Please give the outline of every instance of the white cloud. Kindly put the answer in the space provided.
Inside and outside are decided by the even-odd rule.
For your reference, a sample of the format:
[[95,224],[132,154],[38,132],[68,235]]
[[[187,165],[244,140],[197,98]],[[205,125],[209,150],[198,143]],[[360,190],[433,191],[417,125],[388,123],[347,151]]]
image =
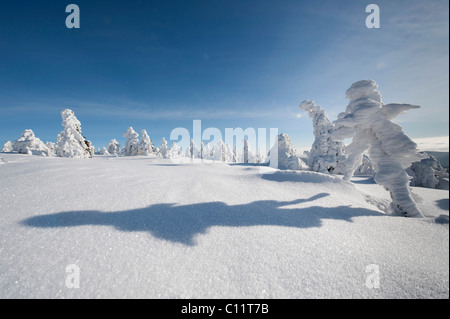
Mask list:
[[434,151],[449,152],[449,136],[444,136],[440,137],[422,138],[413,139],[414,142],[418,145],[418,149],[421,151]]

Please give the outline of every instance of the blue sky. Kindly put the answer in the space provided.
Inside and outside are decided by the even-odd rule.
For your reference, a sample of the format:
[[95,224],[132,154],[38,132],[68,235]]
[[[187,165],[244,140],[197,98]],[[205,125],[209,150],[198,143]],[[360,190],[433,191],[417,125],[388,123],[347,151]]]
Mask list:
[[[372,79],[376,81],[386,103],[395,102],[417,104],[423,107],[400,116],[396,120],[411,138],[448,136],[449,98],[449,27],[449,0],[365,1],[356,0],[274,1],[140,1],[136,0],[118,1],[3,1],[0,10],[0,144],[19,138],[24,129],[32,129],[42,141],[54,141],[62,129],[60,111],[70,107],[82,123],[83,133],[96,146],[106,146],[111,137],[123,142],[122,135],[130,125],[137,131],[146,129],[157,146],[164,135],[168,139],[172,130],[177,127],[192,129],[192,120],[201,119],[203,128],[216,127],[222,130],[229,127],[277,128],[291,136],[296,147],[309,147],[314,140],[311,120],[298,107],[303,99],[312,99],[324,108],[332,120],[346,108],[345,90],[354,82],[361,79]],[[374,2],[380,7],[381,29],[367,29],[365,6]],[[81,29],[67,29],[65,6],[76,3],[81,10]]]

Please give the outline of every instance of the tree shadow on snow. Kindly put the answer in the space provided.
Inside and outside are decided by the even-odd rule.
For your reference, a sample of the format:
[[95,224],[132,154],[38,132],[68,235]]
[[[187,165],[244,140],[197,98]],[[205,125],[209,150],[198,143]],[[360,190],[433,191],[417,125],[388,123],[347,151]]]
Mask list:
[[446,199],[441,199],[436,201],[438,205],[438,207],[444,210],[449,210],[449,199],[445,198]]
[[36,216],[23,220],[20,224],[32,227],[46,228],[65,227],[72,227],[88,225],[111,226],[124,232],[145,231],[158,238],[187,245],[195,245],[194,239],[196,235],[205,233],[209,228],[215,226],[238,227],[261,226],[276,226],[301,228],[320,227],[322,219],[333,219],[351,222],[353,217],[362,216],[383,216],[379,212],[362,208],[354,208],[349,206],[327,207],[314,206],[305,208],[284,208],[282,207],[313,201],[327,196],[330,194],[322,193],[306,199],[300,199],[292,201],[276,201],[272,200],[256,201],[251,203],[239,205],[228,205],[222,202],[211,202],[186,205],[164,204],[156,204],[145,208],[114,212],[86,211],[72,211]]

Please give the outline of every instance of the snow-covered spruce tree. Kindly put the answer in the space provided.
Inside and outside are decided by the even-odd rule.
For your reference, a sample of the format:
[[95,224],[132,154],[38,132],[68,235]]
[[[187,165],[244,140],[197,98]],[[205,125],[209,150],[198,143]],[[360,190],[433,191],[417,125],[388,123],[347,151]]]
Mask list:
[[127,139],[123,152],[123,156],[134,156],[138,155],[139,151],[139,144],[138,133],[136,133],[132,127],[129,127],[125,133],[123,135],[124,138],[128,138]]
[[31,129],[26,129],[22,134],[22,136],[11,144],[12,148],[12,152],[16,152],[22,154],[36,155],[45,156],[49,156],[50,151],[44,143],[40,139],[36,137]]
[[300,108],[306,111],[312,120],[313,124],[315,140],[309,153],[308,158],[308,164],[311,169],[318,172],[337,174],[344,174],[345,170],[345,154],[342,142],[333,140],[332,137],[334,126],[322,108],[313,101],[306,100],[301,103]]
[[254,163],[256,162],[256,158],[255,154],[251,148],[250,144],[249,144],[248,140],[244,139],[243,142],[243,150],[242,154],[241,159],[243,162],[244,163]]
[[154,147],[152,142],[146,130],[142,129],[144,130],[141,130],[141,138],[139,143],[139,147],[138,154],[141,155],[148,156],[154,153]]
[[57,137],[56,148],[56,152],[57,156],[62,157],[89,158],[91,158],[93,154],[91,152],[91,143],[85,139],[85,138],[82,134],[81,128],[81,124],[75,116],[73,111],[69,109],[66,109],[61,112],[62,120],[62,125],[64,129]]
[[167,142],[163,136],[162,140],[161,145],[159,149],[159,156],[162,158],[167,159],[165,158],[170,158],[170,150],[167,145]]
[[[294,148],[288,135],[283,133],[277,136],[278,146],[278,168],[283,170],[287,169],[296,170],[304,169],[308,166],[300,159]],[[271,152],[275,151],[275,146],[269,151]]]
[[47,147],[49,151],[48,156],[56,156],[56,144],[52,142],[48,141],[45,144]]
[[183,158],[184,156],[184,155],[181,149],[176,142],[173,142],[171,147],[169,151],[170,155],[168,158],[178,159],[179,158]]
[[359,176],[374,176],[375,172],[373,169],[373,165],[371,160],[367,154],[363,154],[362,157],[362,161],[359,167],[355,170],[354,175]]
[[429,188],[443,189],[448,190],[449,188],[449,174],[446,169],[442,167],[438,160],[434,156],[424,153],[422,153],[428,157],[414,163],[408,168],[406,170],[407,174],[412,177],[410,184],[412,186],[424,187]]
[[200,158],[200,152],[197,147],[193,139],[191,139],[190,142],[190,144],[186,151],[186,157],[189,158],[193,159],[194,158]]
[[419,107],[414,105],[404,104],[383,104],[381,95],[375,82],[371,80],[362,80],[353,84],[346,92],[346,96],[350,101],[345,112],[340,114],[335,122],[334,138],[339,141],[343,141],[343,139],[353,137],[352,143],[346,147],[347,159],[344,179],[350,180],[361,161],[362,154],[367,151],[369,156],[372,161],[375,172],[374,180],[391,193],[392,202],[391,206],[394,212],[408,217],[423,217],[411,194],[408,175],[405,170],[414,162],[422,159],[423,155],[418,153],[416,144],[404,133],[399,125],[391,122],[400,112]]
[[108,152],[110,155],[114,155],[116,156],[120,154],[120,146],[119,142],[115,139],[111,139],[108,145]]
[[0,152],[7,153],[8,153],[13,151],[13,147],[11,141],[7,141],[3,146]]

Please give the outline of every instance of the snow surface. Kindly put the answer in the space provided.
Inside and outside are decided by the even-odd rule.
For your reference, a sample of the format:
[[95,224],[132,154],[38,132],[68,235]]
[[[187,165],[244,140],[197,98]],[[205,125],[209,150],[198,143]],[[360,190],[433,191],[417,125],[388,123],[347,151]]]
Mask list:
[[[413,188],[413,193],[425,218],[410,218],[387,215],[383,209],[390,203],[390,194],[368,177],[355,177],[350,184],[341,177],[306,171],[280,171],[251,164],[176,164],[169,160],[138,156],[132,157],[97,156],[92,159],[29,156],[17,154],[0,154],[0,298],[346,298],[449,298],[449,192],[435,189]],[[66,288],[66,266],[76,264],[80,270],[80,288]],[[366,266],[379,265],[381,287],[371,289],[366,286]]]

